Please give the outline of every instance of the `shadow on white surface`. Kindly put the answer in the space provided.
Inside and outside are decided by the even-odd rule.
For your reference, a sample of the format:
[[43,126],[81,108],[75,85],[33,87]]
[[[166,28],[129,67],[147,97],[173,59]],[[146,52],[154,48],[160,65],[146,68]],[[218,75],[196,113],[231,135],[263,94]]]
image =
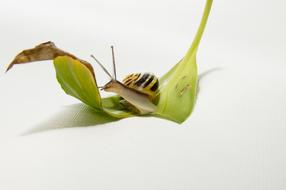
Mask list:
[[205,78],[207,76],[214,73],[214,72],[223,70],[223,68],[221,67],[214,67],[216,68],[212,68],[205,71],[200,74],[199,73],[198,79],[197,94],[197,99],[198,97],[198,96],[201,90],[201,83]]
[[201,79],[203,79],[208,75],[214,73],[214,72],[223,70],[223,68],[221,67],[214,67],[216,68],[212,68],[207,70],[200,74],[199,75],[199,82],[203,80]]
[[32,134],[51,130],[64,128],[81,127],[95,126],[101,124],[117,121],[118,119],[112,117],[108,115],[101,112],[97,112],[97,111],[83,104],[79,103],[80,104],[75,104],[67,106],[63,111],[59,112],[53,116],[51,118],[36,125],[29,130],[25,132],[22,134],[23,136]]

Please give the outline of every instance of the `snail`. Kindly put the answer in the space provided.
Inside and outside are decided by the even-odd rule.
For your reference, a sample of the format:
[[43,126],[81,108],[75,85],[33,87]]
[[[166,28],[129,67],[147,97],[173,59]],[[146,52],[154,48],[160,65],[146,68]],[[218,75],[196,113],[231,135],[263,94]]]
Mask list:
[[159,97],[159,82],[158,78],[154,75],[149,73],[133,73],[128,75],[124,78],[122,82],[117,80],[116,69],[114,54],[114,49],[111,45],[113,65],[113,75],[111,75],[101,62],[96,59],[95,56],[91,55],[92,58],[96,61],[106,74],[110,77],[110,81],[103,86],[98,88],[107,92],[112,92],[118,94],[121,98],[120,103],[128,109],[141,115],[147,114],[155,112],[156,108],[155,102],[157,97]]

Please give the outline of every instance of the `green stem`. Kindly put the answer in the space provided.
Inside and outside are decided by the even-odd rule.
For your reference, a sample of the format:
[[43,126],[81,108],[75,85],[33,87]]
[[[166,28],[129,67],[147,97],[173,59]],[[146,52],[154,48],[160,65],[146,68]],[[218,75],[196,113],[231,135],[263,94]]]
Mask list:
[[203,15],[201,21],[201,22],[198,29],[195,37],[192,44],[185,57],[187,59],[188,59],[194,54],[192,53],[196,53],[197,50],[201,39],[207,22],[210,12],[213,0],[207,0],[206,3]]

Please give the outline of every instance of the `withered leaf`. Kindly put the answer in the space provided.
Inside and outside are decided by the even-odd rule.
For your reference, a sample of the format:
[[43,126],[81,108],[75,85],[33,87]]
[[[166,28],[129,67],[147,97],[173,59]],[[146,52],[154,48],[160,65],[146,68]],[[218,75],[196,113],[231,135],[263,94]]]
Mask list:
[[37,61],[52,60],[59,56],[68,56],[79,61],[83,64],[92,72],[92,73],[94,77],[94,71],[92,65],[86,61],[80,59],[70,53],[64,51],[56,47],[54,43],[50,41],[47,42],[43,43],[42,43],[38,45],[31,49],[26,49],[19,53],[9,65],[6,71],[6,72],[10,70],[15,64],[21,64],[33,62]]

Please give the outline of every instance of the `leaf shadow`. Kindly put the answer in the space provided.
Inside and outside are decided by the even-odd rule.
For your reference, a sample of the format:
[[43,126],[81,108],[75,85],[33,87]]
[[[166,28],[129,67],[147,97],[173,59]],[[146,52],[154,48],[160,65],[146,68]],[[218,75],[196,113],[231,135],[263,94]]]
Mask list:
[[207,75],[208,77],[209,75],[214,73],[215,72],[223,70],[223,68],[221,67],[214,67],[216,68],[212,68],[205,71],[200,74],[199,74],[198,78],[198,82],[197,93],[198,95],[201,90],[201,85],[200,85],[203,79],[204,81]]
[[211,74],[217,71],[223,70],[223,68],[221,67],[214,67],[216,68],[212,68],[205,71],[200,74],[199,75],[199,81],[203,81],[201,80],[203,79],[210,74]]
[[82,127],[96,126],[99,125],[112,122],[119,120],[119,119],[112,117],[106,113],[97,111],[88,106],[84,104],[78,103],[79,104],[75,104],[67,106],[61,111],[55,114],[48,119],[47,120],[35,125],[29,130],[23,133],[22,132],[22,136],[31,135],[31,134],[43,132],[52,130],[65,128]]

